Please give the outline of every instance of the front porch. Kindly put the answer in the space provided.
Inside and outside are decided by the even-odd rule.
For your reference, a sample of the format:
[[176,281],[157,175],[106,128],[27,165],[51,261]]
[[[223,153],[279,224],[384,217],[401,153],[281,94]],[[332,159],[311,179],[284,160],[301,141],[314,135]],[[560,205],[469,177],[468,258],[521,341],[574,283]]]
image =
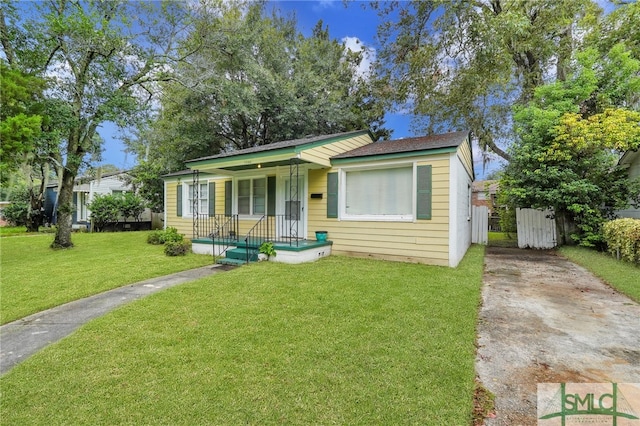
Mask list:
[[[192,249],[194,253],[215,256],[219,263],[234,264],[242,264],[258,260],[258,253],[260,245],[268,239],[263,241],[255,240],[250,243],[233,238],[199,238],[192,240]],[[305,240],[299,240],[295,242],[297,243],[272,241],[276,252],[276,256],[269,259],[272,261],[293,264],[313,261],[330,255],[333,242],[329,241]]]
[[242,264],[258,260],[259,247],[265,242],[272,242],[277,255],[269,260],[284,263],[300,263],[312,261],[331,255],[332,242],[303,238],[302,234],[298,228],[299,224],[296,216],[291,214],[283,215],[264,215],[256,220],[248,218],[243,219],[236,215],[200,215],[194,222],[192,249],[194,253],[210,255],[219,258],[218,263],[235,264]]

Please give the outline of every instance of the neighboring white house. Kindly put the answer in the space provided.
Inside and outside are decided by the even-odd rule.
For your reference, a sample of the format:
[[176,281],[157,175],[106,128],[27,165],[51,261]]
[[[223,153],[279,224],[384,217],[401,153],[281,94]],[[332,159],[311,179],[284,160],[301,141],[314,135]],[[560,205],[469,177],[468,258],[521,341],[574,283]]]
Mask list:
[[[628,167],[628,175],[630,179],[635,179],[640,178],[640,150],[638,151],[628,151],[620,158],[619,164],[624,167]],[[630,207],[630,208],[616,212],[618,216],[623,217],[633,218],[640,219],[640,209],[636,208],[635,209]]]
[[[132,186],[126,182],[126,172],[121,172],[108,173],[104,174],[98,178],[91,178],[83,177],[77,178],[74,187],[73,202],[75,209],[72,218],[72,227],[75,229],[88,228],[90,223],[90,217],[91,211],[87,208],[96,195],[109,195],[128,192],[133,190]],[[53,225],[56,223],[57,183],[52,183],[47,187],[47,191],[45,199],[45,215]],[[150,209],[145,209],[140,219],[140,222],[151,222],[151,213]]]

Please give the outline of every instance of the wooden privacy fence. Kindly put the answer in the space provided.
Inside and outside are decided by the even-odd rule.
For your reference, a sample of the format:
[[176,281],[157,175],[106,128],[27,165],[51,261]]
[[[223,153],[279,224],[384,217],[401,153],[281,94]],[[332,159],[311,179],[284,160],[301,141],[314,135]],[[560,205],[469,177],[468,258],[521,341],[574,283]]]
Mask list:
[[472,206],[472,243],[481,244],[488,244],[488,229],[489,211],[487,206]]
[[516,211],[518,246],[522,248],[550,249],[557,246],[556,226],[554,214],[553,210],[522,209],[518,208]]

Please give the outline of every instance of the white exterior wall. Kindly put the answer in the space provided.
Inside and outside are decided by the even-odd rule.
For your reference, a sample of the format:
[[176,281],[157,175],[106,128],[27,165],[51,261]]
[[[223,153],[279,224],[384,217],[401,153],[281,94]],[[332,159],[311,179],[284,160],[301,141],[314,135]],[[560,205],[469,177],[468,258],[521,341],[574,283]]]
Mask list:
[[456,152],[453,152],[450,158],[450,194],[449,215],[450,219],[449,246],[449,266],[453,267],[457,266],[464,256],[471,243],[472,228],[471,215],[471,194],[472,176],[470,176]]

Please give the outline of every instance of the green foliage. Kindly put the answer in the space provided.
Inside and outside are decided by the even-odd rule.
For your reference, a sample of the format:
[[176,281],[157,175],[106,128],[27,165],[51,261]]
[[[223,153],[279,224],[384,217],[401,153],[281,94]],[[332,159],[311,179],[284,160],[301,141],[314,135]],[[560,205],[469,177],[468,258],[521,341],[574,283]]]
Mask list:
[[14,172],[20,165],[28,160],[29,155],[35,151],[35,147],[42,131],[43,117],[42,92],[44,88],[44,80],[40,79],[16,69],[7,66],[4,62],[0,60],[0,85],[2,92],[2,107],[0,111],[0,162],[0,178],[3,183],[7,181],[9,173]]
[[265,241],[260,245],[259,249],[259,253],[261,253],[267,256],[267,258],[274,257],[277,255],[274,245],[274,243],[269,241]]
[[132,192],[127,192],[120,195],[119,198],[119,213],[123,216],[125,220],[130,217],[133,217],[136,221],[140,221],[140,218],[146,207],[146,203],[141,197],[136,194]]
[[96,194],[91,202],[86,206],[91,212],[90,218],[98,232],[103,229],[106,224],[117,222],[121,211],[121,197],[110,194]]
[[147,240],[148,244],[156,245],[160,245],[171,242],[181,242],[185,239],[183,234],[179,234],[177,228],[173,227],[168,227],[164,230],[159,230],[153,231],[148,235]]
[[[566,81],[542,86],[536,90],[532,101],[525,107],[515,108],[514,125],[517,137],[510,151],[511,157],[500,183],[505,203],[512,207],[552,208],[559,217],[566,218],[578,228],[570,237],[579,244],[590,247],[600,247],[602,243],[601,224],[608,218],[612,218],[616,210],[623,209],[636,200],[630,199],[629,194],[637,194],[637,182],[628,179],[626,170],[618,165],[619,152],[640,147],[639,113],[619,106],[611,107],[612,100],[626,99],[633,94],[622,89],[614,95],[610,92],[612,87],[626,87],[610,82],[611,74],[595,72],[611,67],[611,55],[598,56],[597,51],[591,49],[577,55],[577,69]],[[640,70],[640,61],[621,54],[614,45],[616,58],[626,57],[627,69]],[[635,78],[622,71],[619,75],[624,80]],[[628,90],[635,90],[633,85],[627,85]]]
[[9,200],[12,203],[3,209],[3,215],[10,224],[14,226],[26,226],[28,221],[29,207],[29,193],[26,187],[19,187],[12,192]]
[[161,230],[155,230],[148,234],[147,239],[147,243],[153,245],[160,245],[164,243],[163,236],[165,231]]
[[[11,65],[40,77],[57,76],[47,80],[46,101],[51,110],[50,120],[42,126],[54,140],[47,140],[56,148],[46,157],[57,169],[61,185],[58,206],[71,205],[72,187],[80,169],[91,156],[100,156],[102,141],[97,133],[98,127],[106,121],[111,121],[122,128],[131,126],[145,116],[148,105],[141,93],[153,93],[154,83],[168,79],[167,64],[179,61],[176,43],[177,34],[189,24],[190,11],[180,2],[78,2],[67,0],[53,2],[37,2],[30,4],[29,13],[19,14],[16,8],[3,6],[2,22],[3,50]],[[71,226],[58,226],[53,247],[71,247]],[[64,209],[58,211],[59,224],[68,224],[71,212]]]
[[447,0],[423,1],[416,0],[407,2],[371,2],[379,9],[382,22],[377,32],[383,48],[378,50],[377,75],[386,89],[380,93],[401,108],[411,108],[416,117],[415,127],[427,132],[448,130],[452,128],[466,128],[473,131],[482,148],[487,148],[505,158],[510,156],[497,144],[501,140],[510,140],[510,116],[514,105],[525,105],[532,99],[535,89],[545,82],[545,71],[555,68],[557,79],[562,81],[571,64],[572,49],[580,47],[582,41],[572,33],[587,35],[594,31],[598,24],[599,9],[595,1],[587,0],[566,1],[542,1],[499,0],[488,2],[459,2]]
[[[359,76],[358,69],[364,53],[347,51],[343,44],[330,37],[327,28],[318,23],[308,38],[297,32],[295,18],[268,14],[262,1],[241,5],[237,2],[225,2],[205,10],[198,10],[199,16],[191,33],[184,43],[186,49],[195,51],[176,71],[174,80],[163,84],[161,113],[157,121],[150,123],[134,140],[128,141],[130,148],[164,171],[181,170],[186,160],[214,154],[226,149],[240,149],[313,135],[327,134],[353,130],[372,129],[379,137],[388,134],[382,127],[383,105],[376,97],[370,81]],[[246,13],[238,13],[244,7]]]
[[633,263],[640,264],[640,219],[623,218],[607,222],[603,224],[603,238],[607,245],[608,252],[616,256],[618,259],[622,259]]
[[181,241],[169,241],[165,242],[164,247],[164,253],[168,256],[184,256],[188,254],[191,250],[191,245],[192,247],[191,241],[187,240]]
[[164,182],[161,176],[167,172],[157,163],[153,163],[142,160],[127,174],[131,177],[129,181],[137,190],[137,194],[141,196],[146,202],[147,206],[154,212],[164,212]]

